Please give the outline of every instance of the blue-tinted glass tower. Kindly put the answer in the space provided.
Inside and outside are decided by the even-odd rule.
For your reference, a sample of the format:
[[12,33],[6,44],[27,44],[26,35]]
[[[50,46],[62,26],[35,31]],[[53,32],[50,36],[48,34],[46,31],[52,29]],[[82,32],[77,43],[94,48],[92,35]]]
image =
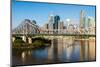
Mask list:
[[57,14],[54,18],[54,29],[58,29],[58,23],[60,20],[60,18]]

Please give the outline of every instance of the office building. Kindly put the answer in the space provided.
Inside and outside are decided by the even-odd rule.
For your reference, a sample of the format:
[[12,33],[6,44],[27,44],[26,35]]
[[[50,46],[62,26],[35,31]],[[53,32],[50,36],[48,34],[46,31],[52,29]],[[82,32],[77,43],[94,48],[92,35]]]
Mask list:
[[58,26],[58,33],[60,34],[64,33],[64,22],[63,21],[59,21]]
[[57,15],[55,16],[54,17],[54,29],[58,29],[58,22],[60,21],[60,17]]
[[49,17],[48,22],[49,33],[52,34],[53,34],[53,29],[54,19],[54,15],[51,14]]
[[84,29],[85,27],[85,12],[82,10],[81,9],[80,16],[80,29]]

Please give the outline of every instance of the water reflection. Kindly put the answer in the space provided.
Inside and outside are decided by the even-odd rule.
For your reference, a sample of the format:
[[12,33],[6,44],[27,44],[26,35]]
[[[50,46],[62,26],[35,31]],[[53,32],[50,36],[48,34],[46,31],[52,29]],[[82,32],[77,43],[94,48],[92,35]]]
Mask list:
[[70,62],[83,61],[90,61],[95,60],[95,40],[84,40],[86,39],[82,40],[76,40],[72,38],[59,38],[61,39],[56,38],[54,39],[52,39],[51,46],[46,48],[37,49],[31,50],[25,50],[13,51],[13,65],[22,65],[33,64],[37,64],[52,63],[66,62]]
[[81,40],[80,43],[83,44],[79,47],[82,48],[80,50],[81,58],[80,56],[82,62],[83,61],[87,61],[88,59],[89,50],[88,52],[89,44],[88,45],[89,41],[85,40]]
[[96,59],[96,54],[95,51],[96,53],[95,49],[96,51],[95,40],[90,40],[89,43],[89,60],[93,60]]
[[25,61],[25,57],[26,55],[25,54],[27,53],[23,52],[22,53],[22,61]]

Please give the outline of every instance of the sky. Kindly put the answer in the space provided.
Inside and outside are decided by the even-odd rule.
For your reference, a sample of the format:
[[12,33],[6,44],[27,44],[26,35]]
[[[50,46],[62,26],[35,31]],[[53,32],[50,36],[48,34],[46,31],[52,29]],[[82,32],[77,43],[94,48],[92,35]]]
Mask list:
[[95,18],[95,6],[78,5],[68,4],[60,4],[48,3],[34,2],[25,2],[12,0],[12,28],[15,28],[16,27],[25,19],[35,20],[37,23],[37,25],[42,26],[46,23],[48,22],[48,17],[50,14],[59,15],[61,20],[62,21],[66,21],[64,20],[69,19],[73,22],[71,23],[78,24],[79,22],[80,16],[80,12],[82,9],[85,13],[85,14],[86,17],[90,16],[94,18]]

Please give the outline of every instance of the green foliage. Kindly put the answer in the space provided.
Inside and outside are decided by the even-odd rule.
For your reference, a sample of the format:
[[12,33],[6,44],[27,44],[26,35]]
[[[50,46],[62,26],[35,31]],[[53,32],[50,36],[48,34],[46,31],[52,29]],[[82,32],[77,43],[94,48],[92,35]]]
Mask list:
[[39,37],[35,38],[32,40],[33,42],[37,40],[42,41],[45,43],[50,43],[51,41],[42,37]]
[[35,47],[43,47],[48,46],[46,45],[51,43],[51,41],[42,37],[36,37],[38,38],[35,38],[31,41],[33,41],[32,45]]
[[26,43],[20,38],[16,38],[12,44],[14,45],[11,47],[16,47],[17,48],[23,46],[23,43]]
[[21,39],[16,39],[15,38],[14,43],[23,43],[25,42]]
[[32,44],[33,46],[38,47],[44,47],[45,46],[45,42],[44,42],[40,40],[35,40]]
[[17,37],[12,44],[14,45],[12,45],[14,49],[15,48],[29,48],[27,47],[32,48],[36,48],[34,47],[39,48],[43,47],[48,46],[47,44],[50,44],[51,41],[41,37],[37,37],[33,39],[32,40],[32,44],[29,44],[23,41],[21,38]]

